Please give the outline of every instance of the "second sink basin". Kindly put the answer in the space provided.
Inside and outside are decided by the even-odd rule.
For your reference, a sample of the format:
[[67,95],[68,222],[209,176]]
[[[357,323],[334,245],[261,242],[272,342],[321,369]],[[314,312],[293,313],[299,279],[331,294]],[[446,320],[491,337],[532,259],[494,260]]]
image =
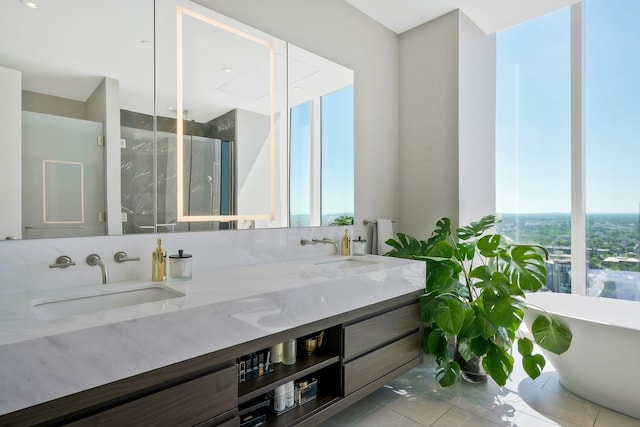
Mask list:
[[105,285],[105,289],[89,291],[82,291],[58,296],[35,299],[31,301],[32,308],[36,318],[42,320],[50,320],[74,315],[91,313],[99,311],[182,297],[186,295],[181,292],[160,284],[146,284],[142,285],[134,285],[109,289],[109,285]]
[[316,263],[315,265],[334,268],[339,269],[349,269],[358,267],[369,266],[379,263],[378,262],[364,259],[354,258],[344,258],[340,259],[327,261]]

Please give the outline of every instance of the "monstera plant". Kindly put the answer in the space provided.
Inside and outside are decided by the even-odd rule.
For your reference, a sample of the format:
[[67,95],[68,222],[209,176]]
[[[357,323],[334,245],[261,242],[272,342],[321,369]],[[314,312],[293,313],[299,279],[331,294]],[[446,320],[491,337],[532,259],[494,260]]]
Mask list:
[[[420,319],[424,324],[423,348],[425,352],[434,356],[437,364],[436,377],[442,386],[449,386],[456,382],[461,373],[460,365],[474,360],[500,385],[505,385],[514,365],[512,349],[515,344],[522,357],[523,368],[532,379],[538,377],[546,362],[542,354],[533,354],[533,342],[518,332],[526,309],[526,293],[539,291],[545,284],[546,274],[544,259],[534,246],[510,244],[504,236],[488,233],[500,219],[490,215],[452,232],[450,218],[442,218],[428,240],[420,240],[406,234],[398,233],[396,239],[389,239],[386,243],[394,248],[386,255],[426,261],[426,279],[425,292],[420,298]],[[572,332],[552,317],[540,316],[534,321],[531,332],[536,343],[551,352],[561,354],[570,347]]]

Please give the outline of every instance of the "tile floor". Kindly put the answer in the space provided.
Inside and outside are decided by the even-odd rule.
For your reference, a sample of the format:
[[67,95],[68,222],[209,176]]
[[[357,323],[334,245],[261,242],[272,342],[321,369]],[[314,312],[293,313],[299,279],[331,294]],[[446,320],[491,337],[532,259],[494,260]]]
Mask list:
[[492,427],[496,426],[533,427],[561,426],[568,427],[640,427],[640,420],[623,415],[585,400],[564,389],[559,382],[557,373],[548,365],[538,379],[528,379],[517,359],[512,376],[504,387],[500,387],[490,379],[485,384],[470,384],[461,380],[454,386],[442,388],[434,378],[435,366],[432,357],[426,356],[424,363],[389,383],[366,398],[321,424],[322,427],[364,426],[371,427],[420,427],[424,426],[443,427],[463,426],[468,427]]

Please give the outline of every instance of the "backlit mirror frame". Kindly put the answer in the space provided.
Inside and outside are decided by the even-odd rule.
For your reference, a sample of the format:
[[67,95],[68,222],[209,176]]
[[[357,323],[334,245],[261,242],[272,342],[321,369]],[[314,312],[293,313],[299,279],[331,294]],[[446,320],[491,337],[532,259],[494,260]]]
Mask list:
[[[176,36],[177,40],[177,71],[176,75],[177,93],[176,111],[177,115],[176,167],[177,171],[177,222],[219,221],[224,222],[244,220],[253,221],[258,220],[271,221],[275,219],[275,151],[276,147],[275,112],[275,48],[273,43],[260,37],[241,30],[235,27],[181,6],[177,6],[176,16],[177,20]],[[184,39],[183,24],[184,16],[188,16],[265,47],[269,53],[269,132],[270,172],[269,176],[270,188],[270,205],[267,212],[261,214],[203,215],[187,215],[184,211],[184,119],[184,68],[183,47]]]

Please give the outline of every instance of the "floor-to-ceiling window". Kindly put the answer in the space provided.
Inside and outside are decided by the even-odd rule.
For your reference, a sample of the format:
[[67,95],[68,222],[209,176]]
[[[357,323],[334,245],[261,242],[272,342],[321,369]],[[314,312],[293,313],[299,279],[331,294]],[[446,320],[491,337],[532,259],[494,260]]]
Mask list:
[[[497,35],[497,189],[497,211],[505,218],[498,230],[518,242],[543,244],[551,250],[553,262],[549,269],[548,286],[553,291],[572,292],[571,278],[583,276],[586,283],[574,283],[573,292],[606,297],[640,300],[640,172],[637,166],[640,162],[640,60],[640,2],[633,0],[585,0],[583,4],[564,9],[501,32]],[[584,218],[583,225],[573,222],[573,236],[587,235],[577,246],[571,238],[572,218]],[[580,253],[586,256],[586,267],[584,261],[576,262]],[[576,265],[582,265],[582,272],[576,273]]]
[[570,14],[568,8],[553,13],[501,32],[497,35],[497,57],[496,166],[496,210],[504,218],[497,230],[518,243],[535,243],[544,245],[552,251],[554,262],[548,265],[548,288],[560,292],[570,292],[570,216],[571,212],[570,153],[571,136],[570,121],[571,108],[570,97]]
[[585,146],[585,193],[587,228],[588,294],[624,299],[640,300],[640,248],[638,234],[640,206],[640,4],[637,0],[586,0],[584,6],[584,26]]

